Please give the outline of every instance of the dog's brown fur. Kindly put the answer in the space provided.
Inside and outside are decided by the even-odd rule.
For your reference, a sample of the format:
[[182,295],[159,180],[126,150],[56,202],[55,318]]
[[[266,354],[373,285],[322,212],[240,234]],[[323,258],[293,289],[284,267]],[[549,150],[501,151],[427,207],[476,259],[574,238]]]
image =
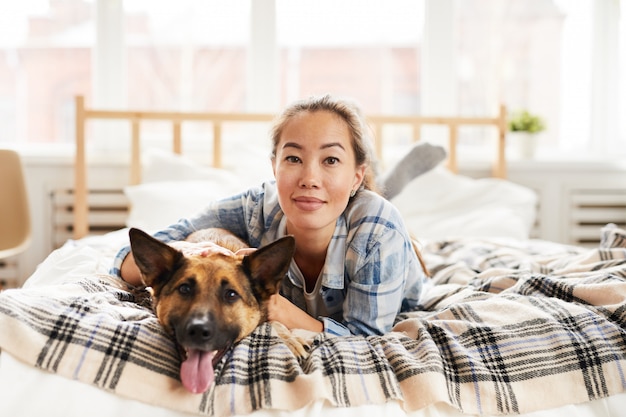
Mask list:
[[222,229],[206,229],[193,234],[187,239],[192,242],[211,241],[230,250],[233,254],[212,253],[205,256],[199,255],[186,256],[180,251],[160,241],[137,229],[129,231],[132,252],[145,285],[152,288],[153,307],[160,322],[169,333],[173,334],[184,358],[185,352],[191,349],[222,352],[251,333],[258,325],[267,320],[267,303],[270,297],[278,291],[281,282],[288,270],[295,248],[295,239],[288,235],[247,255],[235,255],[236,250],[248,247],[245,243],[232,234]]

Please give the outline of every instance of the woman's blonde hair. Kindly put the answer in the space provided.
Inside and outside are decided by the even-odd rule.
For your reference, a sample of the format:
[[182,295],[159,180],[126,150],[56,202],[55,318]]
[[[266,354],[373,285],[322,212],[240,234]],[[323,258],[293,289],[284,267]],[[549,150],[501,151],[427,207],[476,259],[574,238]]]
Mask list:
[[285,126],[294,117],[305,112],[328,111],[340,117],[346,124],[351,136],[351,141],[357,166],[365,166],[365,173],[361,188],[378,192],[372,167],[373,160],[371,138],[359,107],[354,103],[344,99],[335,98],[329,94],[319,96],[315,96],[295,102],[286,108],[275,121],[271,131],[272,147],[271,158],[275,159],[277,147]]

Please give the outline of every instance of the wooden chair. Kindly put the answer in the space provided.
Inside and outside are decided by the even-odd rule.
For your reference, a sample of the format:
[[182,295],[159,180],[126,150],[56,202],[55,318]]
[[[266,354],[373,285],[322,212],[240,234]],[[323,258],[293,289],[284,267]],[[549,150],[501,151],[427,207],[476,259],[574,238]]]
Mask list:
[[18,153],[12,150],[0,149],[0,261],[18,254],[26,250],[31,241],[31,220],[26,188],[21,159]]

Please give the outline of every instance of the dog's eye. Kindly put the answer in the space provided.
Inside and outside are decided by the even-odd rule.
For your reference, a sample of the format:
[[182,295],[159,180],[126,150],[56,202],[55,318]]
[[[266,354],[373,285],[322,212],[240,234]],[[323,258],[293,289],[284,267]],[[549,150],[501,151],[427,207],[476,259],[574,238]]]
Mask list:
[[181,295],[186,296],[190,295],[192,293],[192,289],[191,285],[187,283],[183,283],[178,287],[178,291]]
[[226,302],[233,303],[239,299],[240,298],[239,294],[236,291],[229,289],[227,290],[226,290],[224,294],[224,298]]

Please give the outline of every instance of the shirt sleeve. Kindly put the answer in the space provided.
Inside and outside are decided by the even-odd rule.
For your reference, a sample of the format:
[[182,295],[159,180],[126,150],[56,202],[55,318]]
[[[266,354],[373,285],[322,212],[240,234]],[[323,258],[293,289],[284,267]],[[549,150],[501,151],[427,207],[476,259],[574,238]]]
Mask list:
[[[179,240],[183,240],[194,231],[197,230],[189,220],[185,219],[181,219],[179,222],[169,227],[154,234],[154,237],[166,243]],[[109,271],[111,275],[121,276],[121,266],[124,260],[131,250],[130,246],[128,245],[121,248],[117,253],[114,259],[112,268]]]
[[419,296],[424,275],[412,247],[409,239],[397,230],[389,230],[370,247],[365,258],[360,262],[360,266],[353,274],[347,284],[344,306],[344,319],[345,325],[353,334],[374,335],[385,334],[391,330],[396,317],[406,302],[406,297],[412,294]]
[[397,315],[407,303],[412,305],[417,303],[425,275],[408,241],[408,246],[402,234],[394,231],[390,231],[369,250],[367,257],[363,258],[361,267],[351,275],[346,290],[343,311],[343,320],[340,322],[329,317],[318,317],[323,323],[325,333],[335,336],[362,335],[381,335],[391,331]]
[[337,336],[347,336],[352,335],[351,331],[347,327],[340,323],[339,323],[331,318],[327,317],[320,317],[319,319],[323,322],[324,332],[330,335]]
[[399,313],[417,307],[425,278],[425,274],[418,260],[402,216],[393,204],[376,194],[363,192],[352,204],[346,214],[347,233],[346,238],[344,294],[342,305],[342,314],[340,322],[353,334],[370,335],[379,335],[387,333],[391,330]]

